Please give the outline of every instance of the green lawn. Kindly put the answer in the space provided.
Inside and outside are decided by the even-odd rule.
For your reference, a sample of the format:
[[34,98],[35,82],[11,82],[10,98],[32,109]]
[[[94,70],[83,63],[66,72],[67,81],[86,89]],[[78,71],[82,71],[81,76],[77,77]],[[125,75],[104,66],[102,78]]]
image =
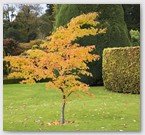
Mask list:
[[140,95],[125,94],[110,92],[112,91],[108,91],[103,87],[91,87],[90,91],[96,95],[96,97],[92,98],[86,95],[82,98],[77,98],[72,94],[66,106],[65,114],[66,120],[75,121],[74,123],[64,124],[66,125],[49,126],[45,124],[40,123],[47,123],[51,121],[58,120],[60,119],[61,103],[61,95],[59,91],[51,90],[45,90],[45,83],[37,83],[39,84],[32,85],[16,84],[4,85],[4,113],[3,117],[4,123],[4,131],[140,131]]

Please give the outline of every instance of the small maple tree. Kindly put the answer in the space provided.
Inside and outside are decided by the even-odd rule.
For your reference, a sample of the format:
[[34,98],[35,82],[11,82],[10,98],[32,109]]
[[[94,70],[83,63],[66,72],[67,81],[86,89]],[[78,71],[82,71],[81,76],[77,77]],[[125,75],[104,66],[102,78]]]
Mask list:
[[[79,37],[94,35],[101,33],[105,33],[107,28],[97,28],[99,22],[94,20],[99,16],[96,12],[93,13],[83,14],[75,18],[71,19],[70,23],[68,23],[66,27],[59,27],[51,36],[47,37],[45,43],[41,44],[39,49],[31,49],[26,52],[27,56],[11,56],[5,57],[5,61],[7,61],[10,63],[10,67],[12,72],[9,75],[10,78],[25,78],[21,83],[34,83],[39,80],[48,78],[52,80],[47,83],[48,88],[53,88],[61,91],[63,101],[62,105],[61,118],[61,124],[65,123],[64,115],[64,111],[67,98],[73,93],[77,91],[81,91],[90,95],[92,94],[88,92],[89,86],[79,80],[79,75],[81,74],[89,76],[92,76],[92,74],[86,70],[90,68],[86,64],[99,59],[99,55],[93,54],[92,53],[96,46],[91,45],[83,47],[76,43],[75,44],[75,40]],[[83,28],[84,25],[87,25],[87,28]]]

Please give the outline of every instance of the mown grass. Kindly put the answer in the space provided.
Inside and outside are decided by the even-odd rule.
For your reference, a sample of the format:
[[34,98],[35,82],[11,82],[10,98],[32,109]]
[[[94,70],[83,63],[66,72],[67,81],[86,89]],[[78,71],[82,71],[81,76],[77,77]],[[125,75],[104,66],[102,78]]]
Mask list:
[[86,95],[85,94],[83,98],[79,98],[72,94],[72,95],[66,106],[65,115],[66,120],[75,121],[74,123],[64,124],[63,126],[59,125],[55,126],[56,125],[50,126],[41,123],[46,123],[52,121],[60,119],[61,105],[61,95],[59,91],[51,90],[53,89],[47,90],[45,88],[45,83],[39,83],[34,85],[18,84],[14,84],[4,85],[4,104],[3,119],[3,123],[4,131],[140,131],[140,95],[130,94],[115,93],[107,90],[103,87],[91,87],[90,91],[97,96],[94,99]]

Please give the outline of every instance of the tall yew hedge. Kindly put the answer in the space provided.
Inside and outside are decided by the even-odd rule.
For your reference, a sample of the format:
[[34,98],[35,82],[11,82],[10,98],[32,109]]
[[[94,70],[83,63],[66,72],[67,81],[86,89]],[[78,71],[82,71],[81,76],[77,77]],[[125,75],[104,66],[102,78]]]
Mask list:
[[70,20],[72,18],[84,13],[93,12],[99,12],[100,14],[99,20],[101,23],[102,24],[98,27],[107,27],[108,30],[107,30],[106,34],[100,34],[95,36],[91,36],[80,38],[76,40],[80,45],[85,46],[89,44],[91,45],[91,44],[96,46],[96,50],[94,52],[100,55],[101,57],[101,59],[100,60],[89,64],[90,69],[88,70],[93,74],[93,78],[89,77],[81,76],[81,80],[86,83],[90,85],[96,85],[100,83],[102,83],[102,53],[104,48],[109,47],[117,47],[130,46],[130,41],[129,36],[126,25],[124,21],[124,12],[121,4],[59,4],[57,5],[56,6],[56,14],[55,19],[54,28],[57,28],[62,25],[65,26]]

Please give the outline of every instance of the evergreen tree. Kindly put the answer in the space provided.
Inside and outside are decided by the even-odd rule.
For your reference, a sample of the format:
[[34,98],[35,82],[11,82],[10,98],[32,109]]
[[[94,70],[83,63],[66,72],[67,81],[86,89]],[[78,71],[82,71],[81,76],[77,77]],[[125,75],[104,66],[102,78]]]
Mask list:
[[65,26],[70,20],[72,18],[84,13],[93,12],[99,12],[100,14],[99,20],[101,23],[102,24],[98,27],[107,27],[107,31],[106,34],[95,35],[97,36],[93,37],[94,36],[85,37],[77,39],[77,41],[80,45],[85,46],[89,44],[95,45],[97,49],[96,48],[95,53],[100,55],[101,57],[101,59],[100,60],[89,64],[89,73],[90,71],[93,75],[93,78],[89,77],[81,76],[81,80],[86,83],[90,85],[96,85],[100,83],[102,83],[102,55],[103,49],[109,47],[113,47],[130,46],[130,42],[129,35],[124,19],[124,13],[123,8],[121,4],[61,4],[63,5],[57,4],[59,5],[56,5],[55,27],[56,28],[57,28],[62,25]]
[[132,30],[131,29],[135,30],[139,30],[140,32],[140,4],[123,4],[122,7],[123,5],[124,13],[124,18],[127,25],[128,30]]

